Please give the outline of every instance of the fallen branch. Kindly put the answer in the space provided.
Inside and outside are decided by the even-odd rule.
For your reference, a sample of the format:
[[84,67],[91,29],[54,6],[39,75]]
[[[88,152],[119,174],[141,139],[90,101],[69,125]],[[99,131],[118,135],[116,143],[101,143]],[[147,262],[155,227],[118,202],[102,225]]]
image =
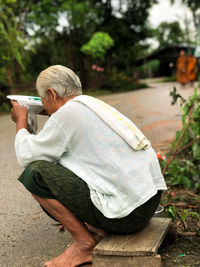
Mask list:
[[186,190],[184,190],[183,193],[185,193],[195,198],[200,199],[200,196],[196,194]]
[[183,232],[177,231],[178,236],[183,236],[187,237],[192,236],[200,236],[200,234],[197,232]]
[[177,203],[172,203],[170,202],[162,205],[163,207],[172,206],[180,207],[191,208],[195,209],[199,207],[197,206],[187,204]]
[[199,233],[197,232],[183,232],[183,235],[188,236],[199,236]]

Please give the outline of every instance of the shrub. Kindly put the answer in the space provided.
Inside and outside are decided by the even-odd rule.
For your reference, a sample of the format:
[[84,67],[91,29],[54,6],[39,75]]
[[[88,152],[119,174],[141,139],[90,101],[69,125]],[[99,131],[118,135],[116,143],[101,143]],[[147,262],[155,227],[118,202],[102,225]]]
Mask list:
[[[173,151],[169,157],[166,164],[163,167],[167,179],[170,185],[175,186],[175,185],[183,187],[187,189],[193,188],[198,192],[200,189],[200,132],[200,105],[199,103],[200,99],[199,88],[195,88],[194,93],[182,106],[182,112],[183,110],[182,119],[182,129],[176,133],[175,139],[172,145],[172,149]],[[180,95],[176,94],[171,94],[176,101]],[[177,158],[174,160],[175,156]],[[172,102],[175,103],[175,101]]]
[[118,92],[129,91],[134,90],[140,88],[146,88],[147,86],[145,83],[141,84],[134,82],[132,77],[128,76],[123,72],[116,72],[111,75],[106,77],[101,87],[103,89],[107,89],[111,91],[112,92]]
[[151,61],[150,61],[144,64],[138,68],[139,73],[140,71],[140,76],[141,78],[145,78],[151,76],[155,77],[156,76],[160,73],[159,72],[160,61],[156,59]]

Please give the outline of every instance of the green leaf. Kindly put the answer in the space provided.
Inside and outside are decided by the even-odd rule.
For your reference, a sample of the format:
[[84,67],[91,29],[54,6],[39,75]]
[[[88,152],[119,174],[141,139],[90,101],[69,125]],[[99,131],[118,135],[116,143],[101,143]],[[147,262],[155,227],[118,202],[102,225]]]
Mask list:
[[95,33],[94,33],[88,43],[87,43],[81,47],[81,51],[86,54],[90,55],[94,58],[104,58],[104,56],[109,49],[114,45],[114,41],[110,36],[108,33],[102,32],[97,32]]
[[186,219],[190,213],[189,210],[185,210],[187,211],[184,211],[184,213],[180,215],[181,220],[182,220],[184,223]]
[[190,214],[195,218],[200,221],[200,214],[196,212],[191,212]]
[[200,160],[200,146],[196,143],[195,142],[192,146],[192,150],[194,159],[199,160]]
[[171,206],[165,210],[167,217],[172,218],[174,220],[176,216],[176,207],[175,206]]
[[191,185],[191,181],[186,177],[182,177],[181,181],[182,183],[186,188],[186,189],[190,189]]

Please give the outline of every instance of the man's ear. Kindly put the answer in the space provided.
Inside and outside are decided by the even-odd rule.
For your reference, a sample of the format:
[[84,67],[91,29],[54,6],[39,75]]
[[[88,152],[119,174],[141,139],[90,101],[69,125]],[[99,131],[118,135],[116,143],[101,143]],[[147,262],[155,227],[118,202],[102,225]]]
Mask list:
[[49,96],[53,98],[53,99],[57,99],[57,97],[58,97],[56,92],[51,88],[48,88],[47,92]]

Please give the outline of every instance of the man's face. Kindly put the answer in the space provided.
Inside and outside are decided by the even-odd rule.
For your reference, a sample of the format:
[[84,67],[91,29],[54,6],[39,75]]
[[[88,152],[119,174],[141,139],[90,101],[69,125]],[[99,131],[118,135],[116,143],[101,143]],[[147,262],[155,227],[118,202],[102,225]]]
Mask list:
[[56,104],[56,102],[53,94],[51,93],[53,92],[48,89],[47,94],[47,98],[41,98],[41,100],[44,106],[44,108],[49,116],[53,114],[53,113],[57,111]]
[[185,51],[183,50],[181,50],[180,53],[181,56],[185,56]]

